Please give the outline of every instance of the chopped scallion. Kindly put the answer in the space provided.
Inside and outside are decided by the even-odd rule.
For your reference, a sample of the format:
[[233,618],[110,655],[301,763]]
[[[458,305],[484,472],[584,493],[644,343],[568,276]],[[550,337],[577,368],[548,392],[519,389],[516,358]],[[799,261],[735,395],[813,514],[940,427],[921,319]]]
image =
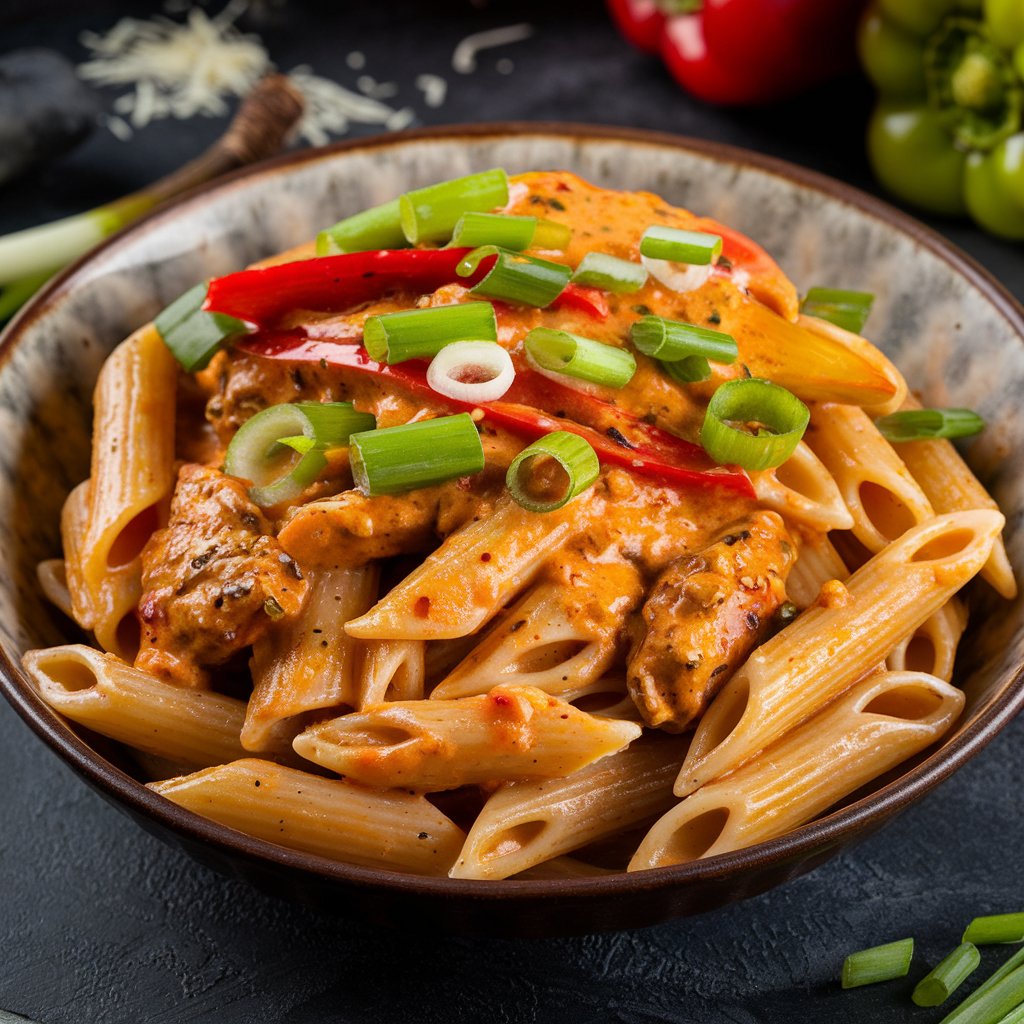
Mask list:
[[537,228],[532,243],[532,247],[549,250],[564,250],[569,244],[572,238],[572,231],[569,226],[547,219],[538,219]]
[[474,294],[511,303],[539,307],[546,307],[561,293],[571,276],[571,268],[561,264],[518,253],[510,252],[489,245],[476,248],[460,262],[457,268],[458,275],[465,277],[475,272],[483,260],[489,257],[496,257],[494,265],[482,280],[469,290]]
[[[763,470],[780,465],[792,454],[803,435],[809,421],[809,411],[801,401],[785,389],[769,381],[757,378],[745,378],[726,382],[717,388],[709,403],[700,435],[701,443],[714,460],[722,464],[736,464],[749,471]],[[748,425],[754,426],[754,432],[744,428]]]
[[877,419],[875,425],[886,439],[896,443],[914,441],[972,436],[984,430],[985,422],[978,414],[968,409],[955,408],[951,409],[907,409]]
[[461,217],[456,224],[452,235],[451,246],[475,248],[482,245],[492,244],[508,250],[520,251],[529,247],[533,241],[537,228],[537,218],[530,216],[508,216],[499,214],[476,212],[468,212]]
[[427,382],[434,391],[458,401],[481,403],[495,401],[506,393],[515,380],[515,370],[509,353],[500,345],[491,341],[460,341],[444,346],[432,360],[427,372]]
[[977,967],[980,962],[980,953],[971,942],[964,942],[946,957],[916,985],[911,1000],[918,1006],[927,1007],[940,1005],[956,990]]
[[1017,1009],[1024,1001],[1024,965],[1008,971],[1005,966],[995,974],[959,1005],[942,1019],[941,1024],[1002,1024],[1008,1014]]
[[461,216],[468,212],[486,212],[507,205],[509,197],[507,174],[503,169],[492,169],[405,193],[399,198],[401,226],[407,240],[413,244],[448,240]]
[[801,312],[826,320],[844,329],[856,334],[860,334],[869,315],[874,299],[874,294],[865,292],[817,287],[812,287],[801,303]]
[[354,481],[357,489],[370,496],[402,493],[479,472],[484,468],[485,461],[482,443],[475,423],[467,412],[456,415],[412,422],[393,427],[354,434],[350,440],[350,458]]
[[372,359],[392,365],[409,359],[433,357],[447,344],[457,341],[474,340],[493,341],[497,340],[497,326],[493,306],[486,302],[471,302],[401,311],[368,317],[364,324],[364,345]]
[[388,202],[368,209],[345,219],[322,231],[317,235],[316,250],[318,256],[332,255],[344,253],[403,248],[408,247],[408,242],[402,230],[399,199]]
[[708,265],[714,263],[722,252],[723,242],[721,237],[710,233],[682,230],[660,225],[652,225],[643,234],[640,245],[640,255],[651,258],[695,265]]
[[847,989],[903,977],[908,973],[913,955],[914,945],[914,938],[907,938],[890,943],[852,953],[844,961],[841,978],[842,988]]
[[649,315],[632,324],[631,339],[639,351],[660,361],[670,376],[683,383],[707,380],[711,373],[709,361],[730,364],[738,359],[738,347],[731,335],[695,325]]
[[647,271],[641,264],[598,252],[590,252],[585,255],[573,274],[572,281],[580,285],[600,288],[618,294],[626,294],[636,292],[645,285],[648,276]]
[[628,350],[562,331],[545,328],[535,328],[527,334],[524,345],[528,358],[536,368],[611,388],[623,388],[635,374],[636,361]]
[[531,512],[543,513],[559,509],[593,484],[600,472],[599,460],[591,445],[583,438],[566,431],[555,431],[535,441],[520,453],[511,464],[506,475],[506,482],[512,497],[519,505]]
[[188,290],[155,317],[154,326],[168,348],[185,371],[194,372],[203,369],[222,346],[233,338],[249,332],[251,328],[245,322],[222,313],[203,311],[202,306],[207,296],[208,284],[201,283]]
[[[1024,948],[1012,956],[949,1014],[939,1024],[976,1024],[977,1020],[986,1019],[1003,1024],[998,1016],[991,1016],[987,1018],[977,1018],[969,1014],[969,1011],[992,991],[1013,975],[1024,971]],[[1024,972],[1020,977],[1024,980]]]
[[1024,941],[1024,912],[978,917],[974,918],[968,926],[963,935],[962,941],[979,945],[1005,943],[1014,943]]

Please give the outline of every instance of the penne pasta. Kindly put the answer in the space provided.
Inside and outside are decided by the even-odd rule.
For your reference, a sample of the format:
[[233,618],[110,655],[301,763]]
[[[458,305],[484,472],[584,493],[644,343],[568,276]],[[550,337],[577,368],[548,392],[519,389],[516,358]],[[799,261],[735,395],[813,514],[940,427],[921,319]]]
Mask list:
[[592,716],[532,687],[498,686],[485,695],[449,701],[391,702],[310,726],[296,737],[293,748],[300,756],[349,778],[375,787],[402,787],[433,792],[475,783],[565,776],[626,746],[642,733],[639,724]]
[[676,794],[683,797],[714,779],[739,767],[819,709],[879,663],[903,637],[915,630],[981,569],[1004,522],[1002,515],[989,509],[943,515],[912,529],[857,571],[830,600],[807,610],[779,634],[757,649],[711,704],[698,726],[687,758],[676,784]]
[[954,598],[926,620],[912,633],[902,639],[886,658],[886,668],[895,671],[903,670],[928,673],[948,682],[952,681],[956,651],[968,620],[966,608],[959,599]]
[[70,592],[68,588],[66,567],[64,559],[55,558],[41,561],[37,566],[37,576],[41,589],[48,600],[64,614],[70,618],[74,618]]
[[817,533],[799,534],[798,556],[786,581],[787,596],[801,609],[808,607],[818,599],[822,586],[832,580],[844,581],[849,575],[849,571],[827,535]]
[[871,553],[876,553],[911,528],[932,518],[935,513],[925,494],[894,450],[862,410],[852,406],[825,404],[814,407],[807,440],[832,475],[852,516],[852,531],[857,540]]
[[387,701],[412,701],[425,699],[425,642],[414,640],[380,640],[376,641],[362,641],[363,651],[362,679],[359,688],[357,706],[362,711],[369,706]]
[[251,666],[254,684],[240,738],[246,750],[255,752],[289,751],[293,737],[303,728],[311,712],[357,706],[364,658],[360,643],[344,633],[344,623],[365,611],[376,599],[379,570],[370,566],[352,570],[308,569],[304,575],[308,583],[305,602],[298,616],[279,622],[268,635],[254,644]]
[[179,778],[149,784],[149,788],[182,807],[227,826],[278,845],[335,860],[425,875],[443,876],[450,869],[464,839],[461,829],[424,798],[400,791],[371,790],[351,782],[324,778],[264,760],[248,758]]
[[689,739],[648,736],[619,753],[562,779],[504,784],[493,793],[473,825],[450,876],[457,878],[501,879],[526,871],[594,842],[645,822],[673,805],[672,784]]
[[630,871],[669,866],[726,853],[778,837],[816,817],[844,797],[932,744],[949,730],[962,712],[965,695],[953,686],[924,672],[883,672],[869,676],[767,750],[764,757],[704,786],[666,813],[649,831],[628,866]]
[[244,702],[207,691],[190,690],[166,683],[121,662],[116,658],[80,644],[26,652],[22,664],[43,700],[62,715],[98,733],[152,755],[200,768],[246,756],[239,739],[245,713]]
[[828,470],[807,444],[801,441],[789,459],[774,469],[751,473],[750,477],[760,504],[779,513],[788,524],[796,524],[824,532],[835,529],[850,529],[853,525],[853,518],[836,484]]
[[580,710],[592,715],[621,719],[642,724],[640,712],[629,693],[626,679],[620,676],[607,676],[590,683],[563,693],[562,698]]

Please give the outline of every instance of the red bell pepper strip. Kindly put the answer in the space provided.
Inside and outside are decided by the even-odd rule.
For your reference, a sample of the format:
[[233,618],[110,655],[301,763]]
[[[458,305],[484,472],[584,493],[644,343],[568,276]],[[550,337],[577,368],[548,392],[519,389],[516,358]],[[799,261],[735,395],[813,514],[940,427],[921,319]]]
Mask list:
[[854,66],[855,27],[866,0],[691,0],[682,4],[679,0],[608,0],[609,11],[622,34],[635,45],[650,52],[660,52],[671,74],[692,94],[708,102],[733,105],[765,103],[796,95]]
[[558,309],[568,309],[583,312],[594,319],[603,320],[607,318],[610,311],[607,293],[597,288],[578,285],[570,282],[551,304],[551,308]]
[[584,436],[604,463],[622,466],[640,474],[678,485],[722,486],[749,497],[755,496],[749,478],[739,468],[715,465],[701,447],[641,421],[614,406],[528,370],[520,370],[513,385],[502,402],[472,403],[451,399],[432,390],[426,382],[425,368],[414,361],[394,366],[374,362],[360,345],[312,339],[297,331],[268,332],[242,342],[236,348],[257,356],[289,362],[304,362],[344,368],[392,380],[398,386],[438,404],[464,411],[482,410],[485,419],[532,439],[560,429]]

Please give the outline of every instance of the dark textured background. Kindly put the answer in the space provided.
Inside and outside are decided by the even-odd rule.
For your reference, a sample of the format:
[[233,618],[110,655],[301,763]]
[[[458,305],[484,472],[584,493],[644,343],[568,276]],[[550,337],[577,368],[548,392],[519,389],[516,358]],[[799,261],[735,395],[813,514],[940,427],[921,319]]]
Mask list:
[[[1024,909],[1023,721],[1019,721],[961,772],[880,834],[816,872],[765,896],[716,913],[644,931],[536,942],[439,939],[425,927],[381,932],[279,902],[208,872],[144,834],[75,779],[3,705],[0,719],[0,1007],[48,1024],[175,1024],[181,1022],[313,1024],[415,1021],[419,1024],[623,1022],[627,1024],[772,1024],[937,1021],[943,1012],[914,1009],[907,1000],[914,983],[955,941],[973,914]],[[344,57],[355,48],[367,54],[367,73],[402,86],[394,105],[413,105],[422,124],[509,118],[574,120],[643,126],[722,140],[799,162],[873,191],[860,145],[868,91],[853,79],[818,91],[810,98],[770,110],[730,112],[704,108],[681,95],[656,62],[621,45],[597,4],[525,0],[517,5],[380,1],[326,16],[295,2],[246,27],[262,33],[280,68],[306,63],[350,86],[356,81]],[[125,145],[102,131],[58,165],[0,191],[0,232],[113,198],[174,166],[218,135],[222,122],[156,123]],[[81,61],[77,35],[82,28],[106,29],[129,5],[82,4],[70,15],[52,0],[0,0],[0,51],[26,44],[54,45]],[[914,934],[920,954],[907,981],[843,994],[834,980],[846,951]],[[1024,248],[998,242],[963,224],[934,223],[1024,298]],[[473,76],[456,76],[448,63],[453,45],[467,32],[524,20],[538,29],[531,41],[484,54]],[[429,110],[412,83],[421,72],[441,73],[451,87],[445,105]],[[982,969],[994,967],[1006,952],[986,950]],[[515,61],[510,74],[496,70],[500,57]]]

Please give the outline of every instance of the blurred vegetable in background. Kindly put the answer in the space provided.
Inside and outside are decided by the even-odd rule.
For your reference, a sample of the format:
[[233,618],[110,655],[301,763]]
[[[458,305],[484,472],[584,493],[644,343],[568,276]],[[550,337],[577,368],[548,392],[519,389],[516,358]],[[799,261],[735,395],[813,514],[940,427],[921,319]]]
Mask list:
[[879,102],[868,127],[868,151],[880,182],[895,195],[931,212],[948,215],[970,214],[977,223],[991,232],[1014,240],[1024,238],[1024,0],[875,0],[862,22],[858,43],[863,66],[879,91]]
[[733,105],[762,104],[793,96],[855,66],[854,38],[858,19],[866,0],[608,0],[608,8],[619,30],[634,46],[661,55],[669,71],[687,91],[704,101]]

